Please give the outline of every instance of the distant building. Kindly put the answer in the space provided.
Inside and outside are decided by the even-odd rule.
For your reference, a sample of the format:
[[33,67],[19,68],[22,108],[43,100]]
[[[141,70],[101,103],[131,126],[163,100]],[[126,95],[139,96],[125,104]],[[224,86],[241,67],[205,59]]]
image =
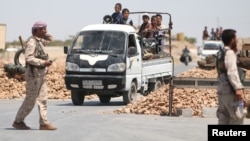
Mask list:
[[6,24],[1,24],[0,22],[0,50],[4,50],[5,49],[6,35]]

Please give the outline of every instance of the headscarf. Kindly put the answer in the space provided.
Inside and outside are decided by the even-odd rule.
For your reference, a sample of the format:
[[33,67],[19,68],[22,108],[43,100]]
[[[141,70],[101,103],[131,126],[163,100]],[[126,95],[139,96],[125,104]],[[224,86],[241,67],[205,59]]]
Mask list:
[[35,22],[32,28],[32,34],[34,34],[34,32],[36,29],[45,27],[48,25],[46,23],[41,21],[36,21],[38,22]]

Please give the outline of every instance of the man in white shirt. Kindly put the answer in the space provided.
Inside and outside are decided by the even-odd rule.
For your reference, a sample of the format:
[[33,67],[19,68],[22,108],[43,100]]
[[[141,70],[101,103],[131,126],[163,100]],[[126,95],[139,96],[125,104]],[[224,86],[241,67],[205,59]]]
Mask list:
[[167,26],[162,24],[162,15],[160,14],[156,14],[157,20],[157,28],[160,30],[158,35],[164,39],[159,40],[159,45],[160,51],[164,51],[165,47],[165,31],[161,29],[166,29],[167,27]]

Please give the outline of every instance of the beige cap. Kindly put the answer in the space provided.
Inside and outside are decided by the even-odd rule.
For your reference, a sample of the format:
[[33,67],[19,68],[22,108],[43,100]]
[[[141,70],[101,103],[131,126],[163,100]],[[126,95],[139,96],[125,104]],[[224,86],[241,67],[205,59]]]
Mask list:
[[142,17],[147,16],[149,19],[149,14],[147,13],[143,13]]

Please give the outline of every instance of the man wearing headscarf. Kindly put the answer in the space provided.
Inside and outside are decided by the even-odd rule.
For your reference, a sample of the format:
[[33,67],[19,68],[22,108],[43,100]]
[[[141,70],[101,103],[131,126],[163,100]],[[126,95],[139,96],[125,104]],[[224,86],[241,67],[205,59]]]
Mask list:
[[43,22],[39,21],[33,25],[32,30],[32,35],[26,42],[24,54],[25,54],[26,66],[25,76],[26,80],[26,96],[23,102],[16,115],[15,120],[12,126],[17,129],[26,130],[30,129],[30,127],[26,125],[24,121],[26,117],[32,110],[37,102],[39,111],[39,124],[40,122],[39,130],[53,130],[58,129],[48,121],[47,116],[47,102],[48,96],[46,82],[46,75],[48,68],[52,63],[49,59],[48,54],[45,53],[44,48],[45,44],[52,40],[52,36],[47,33],[47,24]]

